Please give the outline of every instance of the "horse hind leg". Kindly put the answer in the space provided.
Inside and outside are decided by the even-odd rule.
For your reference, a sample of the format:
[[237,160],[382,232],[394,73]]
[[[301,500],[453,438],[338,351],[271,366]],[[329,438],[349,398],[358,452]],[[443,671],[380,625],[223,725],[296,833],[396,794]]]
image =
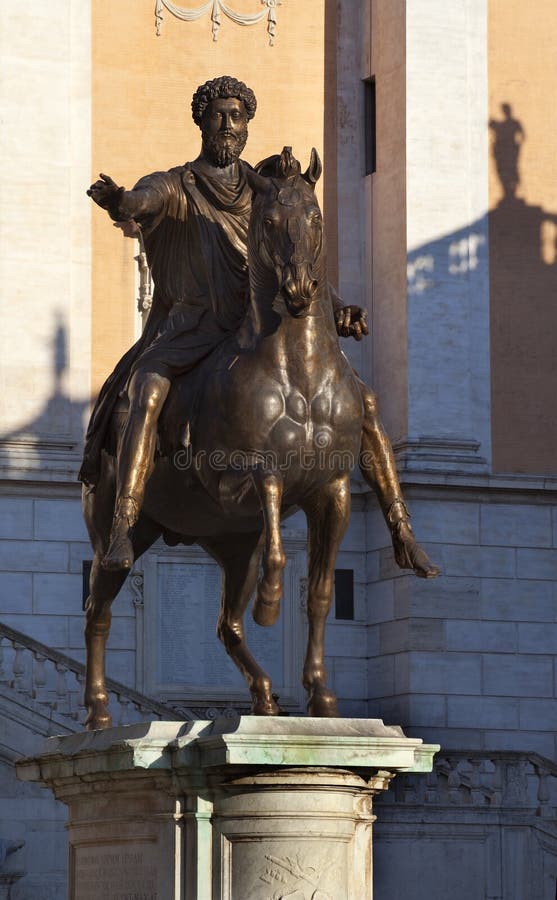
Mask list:
[[[109,521],[102,540],[98,540],[90,577],[90,592],[86,605],[85,639],[87,660],[84,703],[87,711],[85,727],[90,730],[110,728],[113,723],[108,707],[108,697],[105,678],[105,651],[111,623],[111,605],[121,588],[128,574],[127,570],[111,571],[104,568],[101,562],[105,554],[110,526]],[[135,560],[151,546],[161,533],[160,527],[143,515],[138,521],[133,538]]]
[[87,661],[84,703],[87,711],[85,727],[90,730],[109,728],[112,724],[112,719],[108,709],[108,696],[105,680],[105,649],[111,623],[111,605],[123,584],[127,575],[127,571],[111,572],[103,568],[101,564],[103,554],[96,553],[93,562],[90,579],[90,592],[86,605],[85,639],[87,655]]
[[248,685],[252,699],[252,715],[277,715],[281,712],[273,697],[271,679],[253,657],[246,642],[243,618],[257,582],[262,548],[262,532],[250,534],[229,536],[199,542],[221,566],[223,575],[220,613],[217,628],[218,635],[228,654],[242,673]]
[[338,715],[336,696],[327,686],[327,675],[324,663],[324,639],[326,619],[330,609],[334,582],[334,571],[338,548],[348,525],[350,514],[350,489],[348,476],[339,476],[323,488],[315,492],[303,506],[308,520],[308,596],[307,603],[308,625],[308,641],[303,673],[303,683],[308,695],[307,711],[309,716],[333,717]]

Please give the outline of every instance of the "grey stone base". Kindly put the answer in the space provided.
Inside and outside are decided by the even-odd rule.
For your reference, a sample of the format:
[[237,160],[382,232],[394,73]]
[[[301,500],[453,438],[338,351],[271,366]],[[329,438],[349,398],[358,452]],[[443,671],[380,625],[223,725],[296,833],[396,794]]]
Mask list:
[[437,746],[424,746],[421,740],[406,738],[398,727],[387,727],[379,720],[239,717],[208,722],[160,722],[50,739],[43,755],[18,763],[19,778],[46,783],[69,808],[69,900],[183,900],[281,900],[369,900],[372,896],[372,797],[385,789],[396,772],[429,772]]

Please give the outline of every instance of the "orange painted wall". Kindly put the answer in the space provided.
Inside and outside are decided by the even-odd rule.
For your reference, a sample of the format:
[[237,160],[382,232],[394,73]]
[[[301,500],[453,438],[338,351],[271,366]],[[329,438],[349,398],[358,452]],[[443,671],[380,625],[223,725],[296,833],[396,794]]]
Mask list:
[[371,243],[368,253],[371,263],[372,296],[373,386],[381,400],[382,416],[391,439],[395,442],[406,435],[408,426],[407,346],[406,329],[406,127],[406,0],[374,0],[371,4],[370,66],[368,74],[376,78],[376,94],[377,172],[368,178],[371,202],[371,227],[368,239]]
[[[330,166],[323,178],[334,177],[334,152],[323,150],[329,129],[324,127],[336,115],[334,108],[325,109],[325,70],[334,78],[334,65],[326,60],[331,51],[330,33],[325,51],[325,0],[313,0],[309,3],[286,0],[278,7],[275,47],[269,46],[265,22],[243,28],[223,16],[217,43],[212,41],[210,16],[192,23],[182,22],[165,10],[160,37],[155,35],[154,0],[95,0],[93,7],[93,73],[92,180],[101,172],[108,173],[120,184],[130,188],[141,175],[196,158],[200,145],[199,131],[190,117],[191,94],[200,83],[222,74],[235,75],[255,90],[259,109],[252,123],[245,158],[253,163],[289,144],[304,163],[314,144]],[[92,385],[97,390],[121,354],[133,341],[135,244],[118,233],[102,210],[93,209]],[[231,7],[242,14],[260,11],[259,0],[232,0]],[[190,0],[183,0],[182,7],[195,8]],[[328,104],[332,104],[329,79]]]
[[[538,0],[532,5],[519,0],[489,0],[489,110],[491,141],[490,196],[490,263],[493,462],[495,471],[540,474],[557,471],[557,417],[554,410],[557,393],[556,339],[557,305],[557,110],[554,95],[557,82],[557,7],[554,0]],[[510,107],[505,114],[502,103]]]

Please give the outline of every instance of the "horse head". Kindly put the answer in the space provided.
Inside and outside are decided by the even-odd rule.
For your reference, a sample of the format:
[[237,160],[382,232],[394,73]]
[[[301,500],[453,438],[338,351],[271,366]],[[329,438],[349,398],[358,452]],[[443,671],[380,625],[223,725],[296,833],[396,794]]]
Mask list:
[[290,147],[285,147],[280,155],[272,156],[260,163],[256,170],[246,170],[246,178],[254,193],[248,241],[250,272],[256,272],[261,265],[274,274],[278,283],[277,293],[284,301],[288,312],[295,317],[302,317],[308,314],[312,302],[318,298],[318,289],[324,282],[324,248],[322,216],[315,193],[315,185],[323,170],[316,149],[312,150],[310,164],[302,175],[300,163],[293,156]]

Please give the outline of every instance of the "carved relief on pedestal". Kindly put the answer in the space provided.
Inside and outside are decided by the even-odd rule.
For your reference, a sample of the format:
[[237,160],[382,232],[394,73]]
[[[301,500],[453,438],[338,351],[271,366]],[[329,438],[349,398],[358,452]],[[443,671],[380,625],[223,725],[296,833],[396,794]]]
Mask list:
[[337,863],[334,859],[323,859],[316,865],[314,860],[310,863],[301,853],[297,853],[295,857],[287,856],[280,857],[272,854],[265,854],[266,863],[263,871],[259,877],[264,884],[277,888],[272,895],[272,900],[315,900],[333,900],[332,895],[320,887],[322,880],[327,881],[331,876],[330,868]]

